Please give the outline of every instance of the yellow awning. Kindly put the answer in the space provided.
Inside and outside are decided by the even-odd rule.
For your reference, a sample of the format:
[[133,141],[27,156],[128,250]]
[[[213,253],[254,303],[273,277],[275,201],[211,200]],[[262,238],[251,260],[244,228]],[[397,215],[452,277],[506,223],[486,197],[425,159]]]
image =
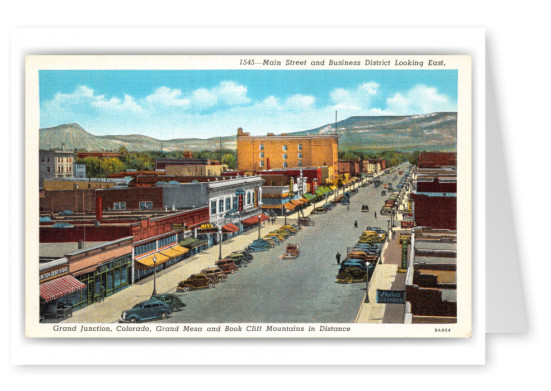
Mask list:
[[337,187],[335,186],[329,186],[331,189],[331,190],[335,191],[333,190],[337,190]]
[[165,255],[171,258],[174,258],[180,256],[189,252],[189,249],[177,245],[160,251],[163,255]]
[[150,255],[140,259],[136,259],[135,261],[136,263],[136,267],[140,269],[147,269],[152,268],[154,267],[153,258],[155,255],[156,259],[156,263],[155,265],[157,266],[168,261],[171,258],[159,252]]

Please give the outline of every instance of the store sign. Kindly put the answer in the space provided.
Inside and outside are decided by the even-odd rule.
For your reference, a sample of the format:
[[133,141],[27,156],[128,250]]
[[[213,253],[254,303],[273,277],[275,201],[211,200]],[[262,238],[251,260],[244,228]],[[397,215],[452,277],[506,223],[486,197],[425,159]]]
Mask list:
[[65,274],[67,274],[69,270],[69,266],[65,266],[60,268],[48,270],[42,273],[40,273],[40,281],[48,279]]
[[179,230],[184,230],[184,231],[188,230],[188,228],[186,224],[182,223],[173,223],[172,226],[172,230],[178,231]]
[[377,303],[394,304],[405,304],[405,291],[383,290],[377,289],[377,298],[376,296]]

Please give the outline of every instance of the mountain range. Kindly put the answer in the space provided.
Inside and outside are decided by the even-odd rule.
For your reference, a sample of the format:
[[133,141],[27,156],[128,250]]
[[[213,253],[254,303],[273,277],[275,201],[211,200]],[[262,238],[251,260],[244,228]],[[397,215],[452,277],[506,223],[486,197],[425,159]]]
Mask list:
[[[344,150],[350,149],[375,151],[388,150],[430,150],[455,151],[457,135],[457,112],[440,112],[422,115],[398,116],[356,116],[309,130],[287,133],[291,135],[311,135],[333,133],[336,129],[339,134],[339,149]],[[204,139],[196,138],[183,138],[167,140],[161,140],[141,135],[116,135],[94,136],[75,123],[39,129],[40,149],[49,149],[60,148],[71,149],[118,151],[121,146],[135,152],[152,151],[215,150],[219,148],[221,141],[224,148],[236,150],[236,135]]]

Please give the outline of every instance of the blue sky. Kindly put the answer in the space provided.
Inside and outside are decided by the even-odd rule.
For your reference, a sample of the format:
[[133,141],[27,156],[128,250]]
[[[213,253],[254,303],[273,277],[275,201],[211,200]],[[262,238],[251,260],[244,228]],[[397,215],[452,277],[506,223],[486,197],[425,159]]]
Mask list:
[[339,119],[362,115],[408,115],[457,110],[457,70],[202,70],[174,71],[160,70],[144,71],[112,70],[90,71],[56,70],[52,71],[40,71],[40,128],[51,127],[66,123],[77,123],[94,135],[121,134],[140,134],[160,139],[225,136],[235,134],[238,126],[253,134],[278,133],[311,129],[333,122],[337,110]]

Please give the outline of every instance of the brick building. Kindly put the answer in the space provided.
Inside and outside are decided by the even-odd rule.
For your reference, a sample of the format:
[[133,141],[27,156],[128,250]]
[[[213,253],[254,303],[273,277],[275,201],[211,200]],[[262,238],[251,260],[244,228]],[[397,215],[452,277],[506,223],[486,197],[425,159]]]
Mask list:
[[270,133],[266,136],[251,136],[239,127],[237,137],[238,169],[247,172],[255,172],[273,169],[281,169],[307,167],[318,167],[325,166],[329,167],[329,174],[328,181],[332,183],[338,177],[338,134],[333,134],[298,136],[291,136],[286,134],[276,135]]
[[363,168],[361,158],[356,159],[338,160],[338,172],[341,177],[346,173],[353,177],[359,177],[361,174]]

